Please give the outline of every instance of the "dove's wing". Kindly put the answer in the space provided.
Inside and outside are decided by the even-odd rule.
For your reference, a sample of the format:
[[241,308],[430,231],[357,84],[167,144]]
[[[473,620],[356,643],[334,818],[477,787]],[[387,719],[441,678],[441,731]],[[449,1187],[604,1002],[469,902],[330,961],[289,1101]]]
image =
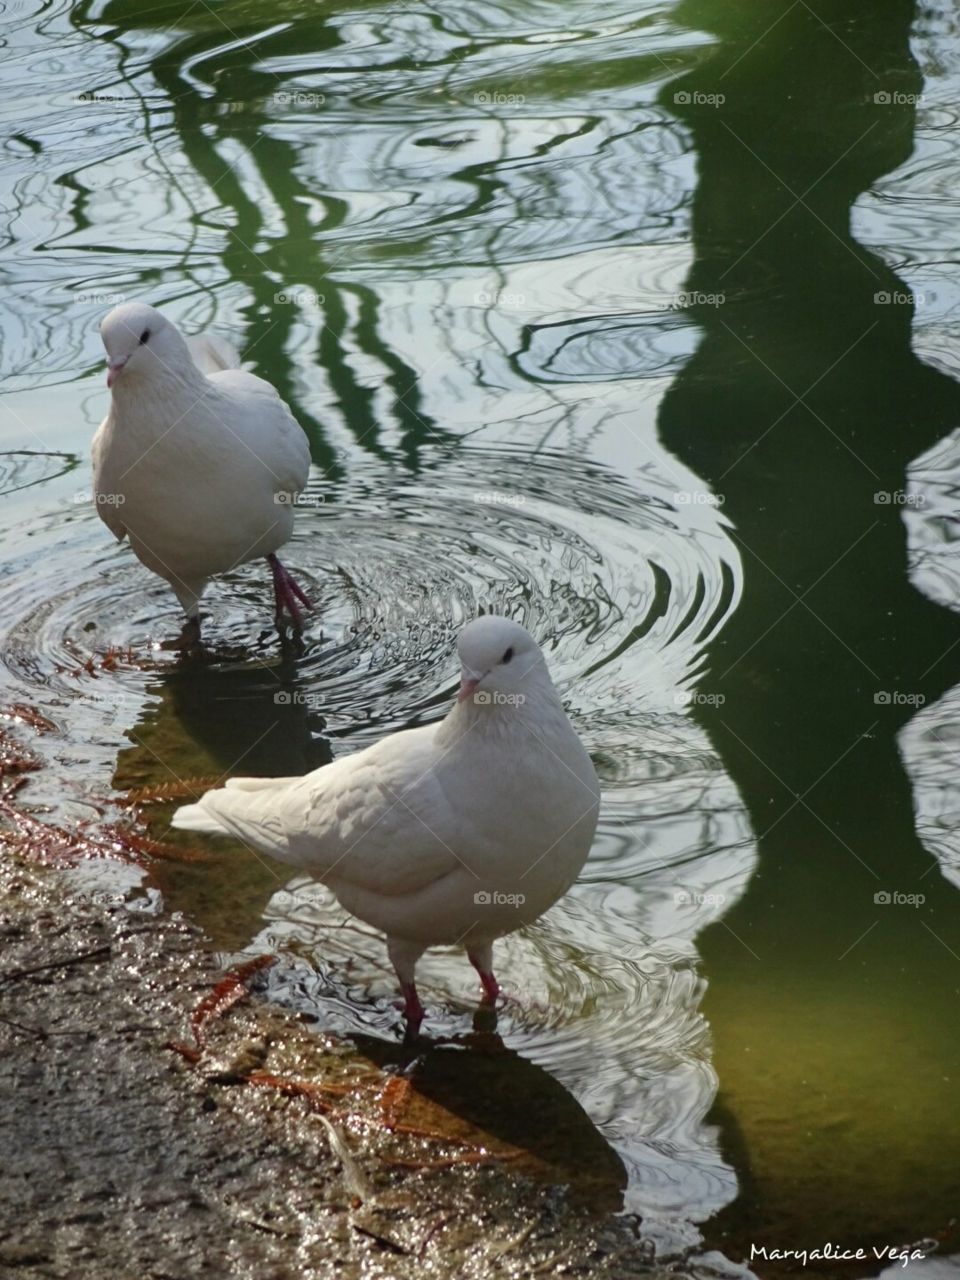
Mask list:
[[199,804],[178,809],[173,825],[188,829],[231,834],[281,861],[300,866],[323,881],[340,882],[388,896],[416,892],[463,865],[453,846],[465,838],[437,771],[436,725],[396,733],[361,753],[343,759],[296,780],[235,779],[224,788],[206,793]]
[[210,374],[240,367],[241,361],[239,353],[227,340],[215,334],[202,334],[184,338],[194,364],[205,374]]
[[126,528],[119,514],[119,503],[100,500],[109,496],[109,484],[105,483],[104,468],[104,459],[112,427],[111,415],[109,413],[94,435],[91,448],[93,469],[93,488],[97,513],[119,542],[126,536]]
[[242,445],[263,462],[273,476],[275,492],[298,493],[305,487],[309,473],[310,453],[307,437],[286,403],[271,384],[251,373],[240,369],[227,369],[210,375],[209,380],[219,394],[219,411],[223,422]]

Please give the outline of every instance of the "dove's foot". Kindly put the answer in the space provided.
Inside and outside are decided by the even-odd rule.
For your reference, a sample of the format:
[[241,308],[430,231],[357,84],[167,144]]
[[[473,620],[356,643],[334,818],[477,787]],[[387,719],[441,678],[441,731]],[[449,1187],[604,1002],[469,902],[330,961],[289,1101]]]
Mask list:
[[284,614],[289,616],[296,630],[302,630],[303,620],[299,605],[303,604],[308,610],[313,608],[309,598],[282,564],[273,552],[266,558],[272,572],[275,603],[275,616],[278,629],[282,629]]
[[201,624],[199,615],[195,615],[186,620],[179,636],[175,638],[161,643],[161,650],[176,650],[187,652],[197,650],[202,646],[201,635]]
[[502,1043],[497,1035],[498,1019],[498,1012],[494,1002],[486,998],[474,1009],[473,1018],[473,1033],[470,1039],[480,1045],[485,1045],[489,1042],[499,1042],[502,1048]]

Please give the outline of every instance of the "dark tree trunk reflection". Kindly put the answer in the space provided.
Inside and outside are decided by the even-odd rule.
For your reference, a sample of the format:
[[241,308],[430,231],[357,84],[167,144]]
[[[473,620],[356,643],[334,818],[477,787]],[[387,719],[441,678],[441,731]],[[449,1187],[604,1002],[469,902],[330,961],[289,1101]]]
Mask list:
[[[871,1245],[943,1229],[956,1203],[960,1142],[951,1116],[960,1045],[956,1019],[960,956],[960,902],[915,834],[910,790],[895,736],[916,707],[876,704],[875,695],[895,691],[936,701],[957,679],[960,623],[909,585],[902,509],[875,501],[876,493],[904,491],[906,466],[960,420],[960,389],[915,357],[910,347],[912,306],[877,302],[876,294],[909,294],[909,286],[850,235],[851,205],[872,182],[905,161],[912,148],[914,106],[875,101],[877,92],[918,93],[921,81],[908,46],[912,4],[846,4],[819,15],[807,4],[715,5],[688,0],[681,19],[714,32],[721,43],[697,70],[672,83],[666,96],[693,132],[701,172],[693,207],[696,259],[687,290],[726,299],[693,308],[705,338],[661,406],[661,434],[665,444],[722,496],[745,562],[744,600],[710,649],[710,671],[700,690],[719,699],[697,711],[748,806],[759,839],[760,865],[742,901],[699,939],[710,987],[705,1006],[713,1028],[720,1085],[718,1119],[745,1186],[740,1200],[715,1224],[734,1256],[751,1241],[813,1248],[828,1238]],[[923,892],[923,908],[876,904],[876,892]],[[826,1115],[836,1118],[832,1137],[822,1131]]]

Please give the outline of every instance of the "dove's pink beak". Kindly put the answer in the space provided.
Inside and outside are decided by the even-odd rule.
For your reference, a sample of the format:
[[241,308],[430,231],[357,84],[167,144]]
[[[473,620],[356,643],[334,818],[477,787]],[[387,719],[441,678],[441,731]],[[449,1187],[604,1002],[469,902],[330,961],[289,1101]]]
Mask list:
[[107,383],[108,388],[111,388],[125,365],[127,359],[125,359],[108,364]]
[[465,672],[461,674],[461,682],[457,699],[458,703],[463,702],[472,696],[479,684],[483,676],[468,676]]

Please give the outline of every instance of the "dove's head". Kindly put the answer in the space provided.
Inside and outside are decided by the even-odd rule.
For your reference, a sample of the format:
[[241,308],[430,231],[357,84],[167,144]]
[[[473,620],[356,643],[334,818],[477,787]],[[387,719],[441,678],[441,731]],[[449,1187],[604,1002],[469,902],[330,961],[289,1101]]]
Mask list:
[[121,375],[126,379],[134,380],[135,376],[163,370],[170,372],[182,367],[184,358],[189,362],[190,358],[185,343],[174,325],[151,306],[141,303],[127,303],[113,309],[101,322],[101,335],[107,355],[108,365],[107,386],[111,387]]
[[458,652],[461,663],[461,681],[458,702],[469,700],[478,705],[521,705],[527,694],[549,677],[541,650],[532,635],[518,623],[500,616],[484,615],[469,623],[461,632],[458,639]]

